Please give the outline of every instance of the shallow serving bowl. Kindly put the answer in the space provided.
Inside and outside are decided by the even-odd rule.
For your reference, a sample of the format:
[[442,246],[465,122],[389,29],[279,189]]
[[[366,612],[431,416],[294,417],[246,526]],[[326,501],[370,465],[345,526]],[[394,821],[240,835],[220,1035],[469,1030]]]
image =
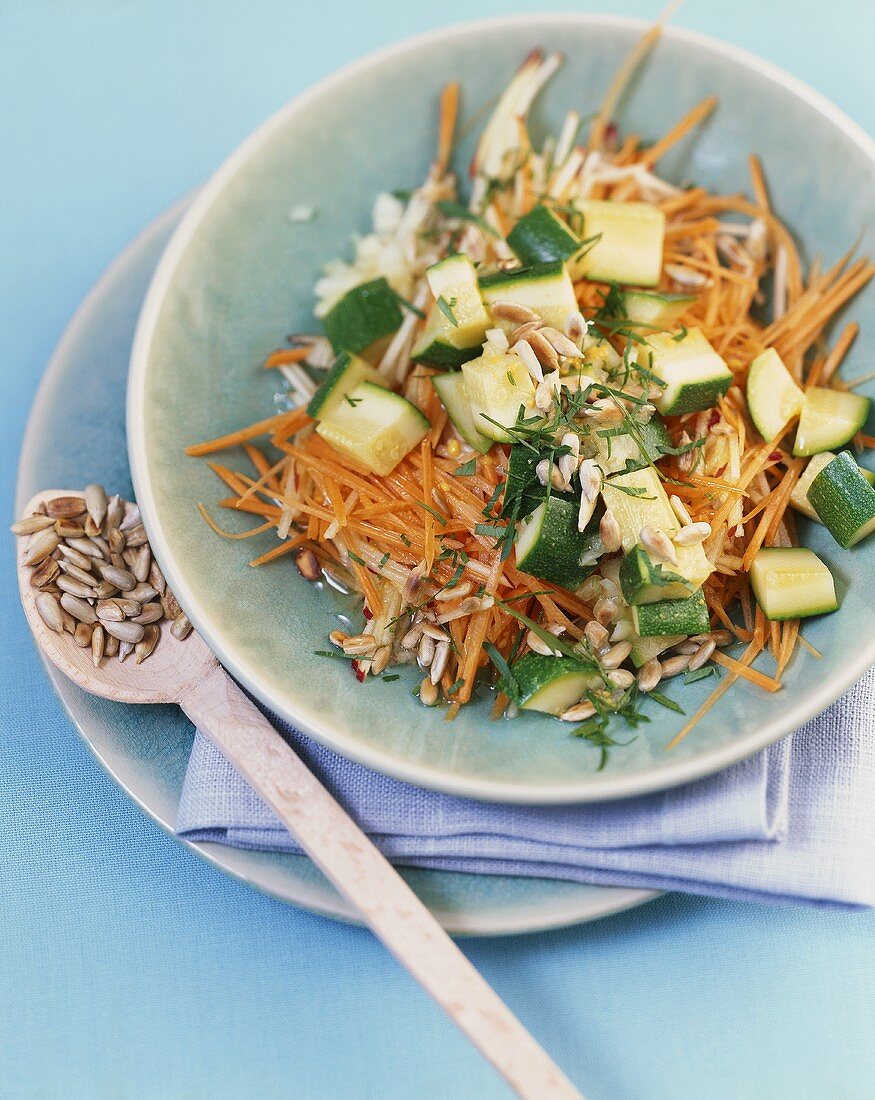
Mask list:
[[[582,801],[629,796],[701,777],[759,750],[824,708],[875,660],[875,539],[846,553],[818,526],[803,527],[802,540],[825,558],[836,575],[842,610],[806,625],[805,637],[824,654],[820,660],[801,649],[786,675],[786,690],[772,696],[738,683],[677,749],[665,747],[684,719],[651,703],[648,723],[597,772],[598,752],[551,718],[535,715],[491,723],[486,702],[465,709],[453,724],[417,703],[412,672],[395,683],[357,683],[346,664],[317,656],[344,605],[339,596],[308,586],[287,558],[255,571],[246,562],[271,544],[272,534],[241,543],[217,538],[198,519],[196,504],[214,502],[223,491],[204,461],[183,457],[184,446],[270,415],[277,382],[260,364],[287,332],[312,329],[312,287],[324,261],[349,252],[349,234],[368,229],[370,208],[377,191],[416,185],[433,156],[437,94],[447,79],[461,80],[465,117],[495,96],[533,45],[561,50],[568,60],[534,112],[533,128],[556,127],[571,105],[586,115],[596,107],[618,64],[644,27],[634,21],[570,15],[495,20],[436,32],[364,59],[297,98],[256,132],[222,167],[195,201],[164,253],[143,308],[133,353],[128,400],[128,433],[134,484],[157,555],[182,604],[227,668],[265,704],[332,748],[377,769],[419,784],[479,798],[524,802]],[[747,55],[697,35],[669,29],[629,91],[618,116],[622,129],[655,139],[705,94],[718,94],[721,106],[706,126],[661,163],[663,173],[725,192],[746,189],[746,155],[755,149],[763,158],[775,206],[798,236],[809,259],[821,251],[833,261],[867,228],[862,250],[875,252],[875,144],[842,114],[793,78]],[[875,287],[849,307],[864,328],[844,369],[845,377],[866,373],[875,359]],[[668,692],[691,712],[714,685],[704,681]],[[298,204],[316,208],[313,220],[297,224],[288,215]],[[222,523],[244,529],[250,521],[223,512]],[[467,164],[472,138],[459,149],[457,167]]]

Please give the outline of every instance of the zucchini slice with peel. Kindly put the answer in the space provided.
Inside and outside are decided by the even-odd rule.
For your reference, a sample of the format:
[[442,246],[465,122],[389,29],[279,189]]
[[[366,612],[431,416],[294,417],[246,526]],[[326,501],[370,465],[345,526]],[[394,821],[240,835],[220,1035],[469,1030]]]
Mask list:
[[836,451],[848,442],[866,423],[871,403],[870,398],[850,392],[818,387],[812,387],[806,391],[793,450],[794,456],[805,456],[827,451]]
[[826,565],[810,549],[798,547],[780,548],[761,548],[757,553],[750,569],[751,583],[757,602],[768,620],[776,621],[809,617],[835,611],[838,607],[832,574]]
[[588,690],[601,686],[602,681],[596,667],[583,660],[545,655],[529,652],[511,666],[512,682],[500,681],[498,687],[523,709],[538,711],[558,716],[582,698]]
[[799,416],[805,401],[805,394],[792,377],[775,349],[771,347],[753,360],[749,368],[746,386],[746,393],[749,412],[758,431],[764,440],[768,441],[778,436]]
[[875,531],[875,488],[865,477],[849,452],[841,452],[815,476],[808,490],[808,499],[818,517],[842,547],[850,548]]
[[359,384],[341,400],[331,414],[318,423],[315,431],[340,453],[349,457],[371,471],[384,476],[391,472],[406,454],[424,438],[430,427],[430,423],[417,407],[398,394],[367,381]]

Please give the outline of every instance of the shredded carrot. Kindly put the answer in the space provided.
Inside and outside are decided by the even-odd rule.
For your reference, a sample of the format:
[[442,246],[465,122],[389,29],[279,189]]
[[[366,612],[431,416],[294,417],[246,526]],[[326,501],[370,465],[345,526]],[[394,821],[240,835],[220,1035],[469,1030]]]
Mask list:
[[[516,264],[506,238],[518,220],[543,201],[570,222],[578,199],[651,203],[666,215],[662,271],[654,290],[691,296],[676,328],[699,328],[732,372],[732,384],[713,408],[665,418],[672,445],[657,464],[682,521],[709,525],[702,547],[712,569],[702,588],[713,629],[729,631],[745,648],[740,658],[716,649],[710,660],[727,671],[720,684],[668,745],[675,747],[738,679],[770,693],[781,689],[784,674],[801,650],[820,657],[801,634],[799,621],[768,622],[751,591],[749,571],[761,548],[799,544],[790,497],[808,461],[792,454],[790,423],[774,439],[762,440],[747,408],[745,389],[749,365],[772,347],[800,386],[852,390],[870,377],[844,381],[838,376],[860,328],[848,322],[834,341],[828,326],[875,275],[875,265],[857,255],[857,243],[829,267],[821,256],[806,265],[793,236],[774,211],[762,162],[749,157],[750,194],[712,194],[701,187],[677,188],[655,175],[661,159],[707,120],[718,101],[706,97],[651,145],[614,125],[617,108],[635,72],[659,37],[668,12],[625,57],[595,117],[585,146],[574,146],[579,115],[572,111],[559,138],[533,147],[527,118],[528,88],[552,70],[557,57],[534,51],[523,66],[516,105],[498,129],[505,173],[472,199],[469,217],[443,215],[441,200],[457,201],[456,181],[449,171],[459,113],[460,85],[449,82],[440,93],[435,160],[409,211],[427,198],[430,213],[403,248],[413,274],[405,294],[416,307],[370,360],[385,384],[415,405],[429,423],[427,434],[385,476],[334,448],[317,433],[304,405],[186,449],[195,457],[240,447],[247,461],[209,462],[228,493],[218,506],[256,517],[258,525],[240,534],[225,532],[199,504],[204,521],[224,538],[245,539],[274,528],[281,541],[249,563],[256,568],[307,544],[322,565],[359,596],[393,662],[401,659],[400,631],[427,623],[447,631],[435,685],[449,721],[469,702],[490,655],[513,661],[533,648],[510,606],[574,645],[611,600],[589,580],[574,591],[520,571],[512,544],[496,542],[507,517],[500,512],[512,447],[496,441],[486,454],[474,453],[454,428],[431,378],[439,367],[412,363],[411,352],[423,330],[417,307],[434,299],[422,272],[450,249],[471,255],[486,273]],[[583,317],[601,323],[610,287],[579,277],[573,287]],[[275,349],[264,362],[267,369],[306,362],[309,346]],[[764,278],[775,282],[768,321],[758,315]],[[620,357],[632,344],[620,325],[606,339]],[[512,700],[497,692],[491,715],[503,715]],[[875,437],[858,432],[852,443],[858,449],[875,447]],[[773,676],[753,666],[766,659],[776,662]],[[360,671],[374,675],[374,657],[363,657]],[[546,373],[557,365],[545,349],[541,363]],[[639,392],[648,393],[648,377],[638,368]]]
[[310,347],[297,347],[295,348],[278,350],[272,353],[266,360],[264,364],[266,369],[274,368],[304,361],[310,352]]

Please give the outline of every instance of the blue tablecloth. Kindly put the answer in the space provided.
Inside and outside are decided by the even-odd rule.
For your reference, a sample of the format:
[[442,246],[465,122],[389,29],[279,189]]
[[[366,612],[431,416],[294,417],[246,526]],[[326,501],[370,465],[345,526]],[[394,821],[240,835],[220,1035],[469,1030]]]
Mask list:
[[[65,719],[28,641],[10,582],[11,539],[3,533],[0,649],[0,1092],[11,1097],[228,1097],[488,1099],[509,1095],[495,1075],[367,933],[295,911],[218,874],[158,830],[99,770]],[[472,6],[453,0],[427,11],[419,5],[332,3],[317,10],[274,0],[153,1],[146,5],[90,0],[68,5],[6,0],[0,36],[0,335],[2,514],[8,518],[21,431],[44,362],[71,313],[99,272],[146,221],[205,176],[251,127],[300,89],[348,59],[432,24],[528,7],[510,0]],[[868,1094],[875,1076],[873,959],[875,917],[669,897],[599,924],[538,936],[468,943],[470,957],[591,1099],[851,1098]],[[855,44],[869,42],[875,23],[858,0],[837,0],[829,6],[690,0],[680,21],[758,51],[816,85],[871,130],[875,121],[871,66]],[[660,5],[630,0],[589,7],[652,17]]]

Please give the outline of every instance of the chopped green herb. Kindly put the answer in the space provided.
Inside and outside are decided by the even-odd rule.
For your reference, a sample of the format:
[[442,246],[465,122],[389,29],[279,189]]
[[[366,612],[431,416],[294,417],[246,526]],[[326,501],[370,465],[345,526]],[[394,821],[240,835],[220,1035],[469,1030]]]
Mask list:
[[345,400],[351,407],[355,408],[361,402],[362,398],[353,398],[347,394],[343,396]]
[[648,693],[648,697],[656,702],[660,705],[675,712],[682,714],[686,713],[681,706],[658,691],[653,690]]
[[421,319],[425,319],[425,312],[397,292],[393,290],[393,293],[397,301],[406,309]]
[[[447,519],[439,513],[436,509],[422,501],[415,501],[414,503],[428,512],[442,525],[446,527]],[[403,535],[401,535],[402,540],[406,541]],[[410,545],[408,541],[407,545]]]
[[379,565],[380,568],[383,568],[389,560],[390,556],[389,552],[386,552],[381,559]]
[[473,213],[460,203],[453,200],[441,200],[436,204],[439,211],[446,217],[471,222],[488,234],[496,238],[500,234],[481,217]]
[[449,321],[453,327],[458,327],[459,323],[453,311],[453,307],[457,304],[457,299],[453,298],[448,301],[443,296],[439,296],[436,302],[436,306],[440,311]]
[[387,683],[396,681],[400,679],[400,674],[391,674],[389,675],[383,675],[382,680]]
[[701,668],[691,671],[689,669],[684,671],[684,685],[691,684],[705,678],[719,674],[716,665],[707,665]]
[[447,695],[451,696],[458,692],[465,683],[465,679],[461,678],[453,683],[447,690]]
[[457,477],[467,477],[475,475],[477,466],[476,459],[472,458],[463,464],[455,468],[453,475]]

